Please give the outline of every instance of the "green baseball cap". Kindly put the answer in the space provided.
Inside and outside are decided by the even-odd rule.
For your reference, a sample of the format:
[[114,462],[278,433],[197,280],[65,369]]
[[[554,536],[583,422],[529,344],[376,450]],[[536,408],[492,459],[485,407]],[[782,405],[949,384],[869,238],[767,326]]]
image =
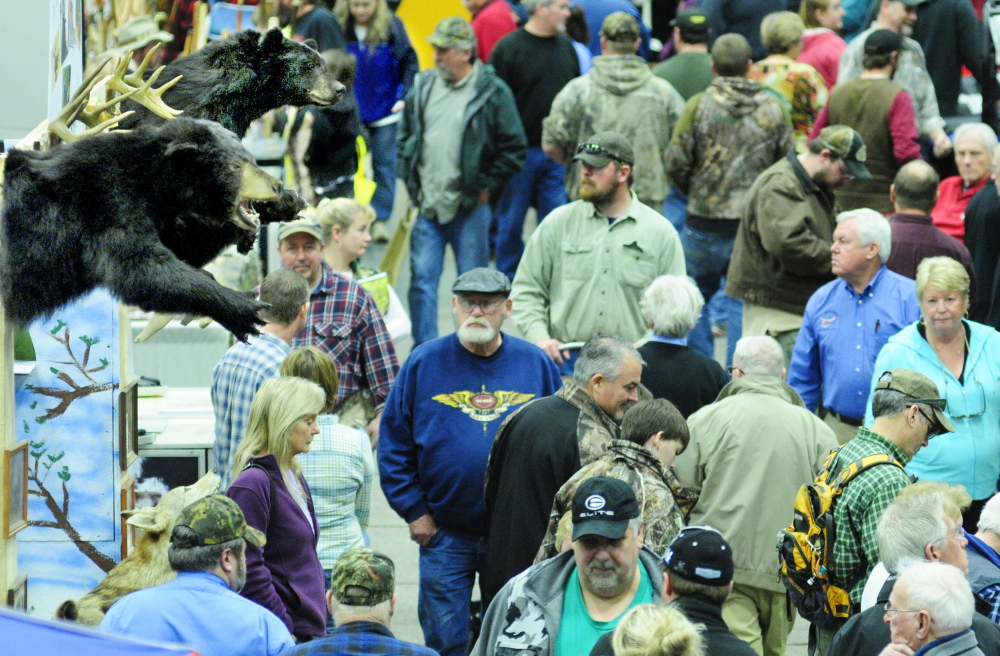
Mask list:
[[849,173],[856,179],[871,179],[871,175],[864,164],[867,157],[866,147],[862,138],[857,132],[847,125],[832,125],[823,129],[815,139],[825,148],[836,154],[840,158],[844,159]]
[[[255,546],[262,547],[266,544],[266,536],[260,531],[247,525],[240,507],[231,499],[222,495],[213,495],[198,500],[183,509],[175,524],[174,531],[171,536],[171,544],[183,549],[220,544],[240,538]],[[183,526],[192,530],[197,537],[186,536],[181,538],[176,535],[176,529]]]
[[331,592],[338,602],[351,606],[374,606],[391,598],[394,592],[394,565],[392,560],[385,555],[369,547],[357,547],[344,552],[337,560],[331,574]]
[[912,397],[913,402],[931,407],[937,422],[944,432],[955,432],[955,428],[944,412],[947,400],[939,397],[939,391],[937,385],[925,375],[908,369],[898,368],[886,371],[880,377],[875,388],[897,391]]
[[476,37],[472,27],[464,18],[458,16],[454,16],[443,19],[439,22],[434,31],[427,39],[432,45],[442,48],[450,48],[462,41],[467,41],[476,42]]
[[310,218],[302,212],[298,215],[302,217],[293,221],[281,223],[278,232],[278,239],[280,243],[289,236],[298,233],[304,233],[308,234],[321,242],[323,241],[321,226],[316,218]]

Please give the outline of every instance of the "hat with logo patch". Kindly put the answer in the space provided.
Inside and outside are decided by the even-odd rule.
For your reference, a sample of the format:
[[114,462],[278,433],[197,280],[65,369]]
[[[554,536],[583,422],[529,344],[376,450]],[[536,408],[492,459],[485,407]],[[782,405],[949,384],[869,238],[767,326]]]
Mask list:
[[704,12],[694,7],[690,7],[679,12],[671,22],[669,26],[679,28],[682,34],[686,33],[707,34],[710,28],[707,16]]
[[637,20],[631,15],[625,12],[619,11],[610,14],[604,19],[601,29],[601,34],[608,42],[623,43],[633,43],[640,38],[640,32]]
[[457,16],[442,19],[437,25],[434,31],[427,39],[432,45],[442,48],[451,48],[464,41],[470,41],[475,43],[476,37],[472,27],[464,18]]
[[602,168],[612,161],[619,161],[632,166],[635,160],[632,146],[628,139],[620,133],[612,131],[605,131],[594,134],[585,142],[577,146],[576,153],[573,159],[597,168]]
[[834,125],[824,128],[814,140],[820,143],[824,149],[829,150],[845,161],[848,171],[855,179],[871,179],[871,175],[864,164],[867,157],[866,147],[862,138],[855,130],[845,125]]
[[[175,524],[170,540],[171,544],[178,548],[185,549],[220,544],[241,538],[253,545],[261,547],[266,544],[266,537],[262,532],[248,525],[240,508],[232,499],[222,495],[212,495],[198,500],[183,509]],[[190,528],[194,535],[188,534],[179,537],[175,531],[180,527]]]
[[618,479],[604,476],[597,476],[586,480],[577,489],[572,500],[572,541],[588,535],[596,535],[616,540],[622,538],[626,533],[629,521],[640,516],[640,511],[633,489],[626,483]]
[[900,51],[903,45],[901,37],[897,33],[887,29],[878,29],[869,34],[864,43],[864,55],[883,55]]
[[664,565],[668,571],[690,582],[713,586],[729,585],[734,575],[734,563],[731,547],[718,530],[710,526],[689,526],[682,529],[673,540],[663,556]]
[[338,602],[352,606],[375,606],[391,598],[394,592],[394,563],[389,557],[369,547],[356,547],[345,552],[337,559],[331,574],[331,592]]
[[281,223],[278,232],[278,241],[282,241],[292,234],[301,233],[305,233],[310,235],[322,242],[322,229],[317,219],[311,218],[307,215],[300,213],[301,218],[288,222]]
[[940,398],[938,386],[925,375],[908,369],[898,368],[885,371],[880,377],[876,385],[875,390],[884,389],[900,392],[911,397],[913,402],[931,407],[938,425],[946,432],[956,432],[953,425],[944,413],[947,403],[946,399]]
[[451,290],[454,293],[498,294],[509,295],[511,288],[511,281],[503,272],[486,267],[478,267],[460,275],[453,284]]

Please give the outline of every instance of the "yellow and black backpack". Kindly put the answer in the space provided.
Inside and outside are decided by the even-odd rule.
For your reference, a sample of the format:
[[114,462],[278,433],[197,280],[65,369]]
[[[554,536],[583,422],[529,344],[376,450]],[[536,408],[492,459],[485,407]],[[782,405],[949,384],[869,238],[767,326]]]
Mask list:
[[826,628],[836,627],[851,615],[850,590],[858,581],[849,582],[846,590],[831,583],[831,570],[836,531],[834,524],[834,504],[848,483],[861,473],[875,466],[889,464],[904,468],[900,462],[888,454],[879,454],[867,456],[848,465],[831,481],[831,467],[839,451],[839,447],[828,454],[821,471],[814,481],[801,487],[795,499],[793,523],[778,533],[777,547],[780,578],[788,590],[790,601],[804,619]]

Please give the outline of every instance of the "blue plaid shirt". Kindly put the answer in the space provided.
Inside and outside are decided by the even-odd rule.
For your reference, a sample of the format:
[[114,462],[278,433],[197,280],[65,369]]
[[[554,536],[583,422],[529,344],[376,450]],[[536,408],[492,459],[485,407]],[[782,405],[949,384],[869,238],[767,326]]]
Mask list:
[[233,456],[238,445],[245,435],[249,417],[250,405],[254,395],[265,380],[277,376],[280,365],[291,349],[285,341],[267,332],[262,332],[259,336],[250,338],[248,343],[237,343],[226,352],[214,368],[211,398],[215,416],[215,450],[217,467],[222,480],[221,490],[227,489],[232,479]]
[[341,656],[438,656],[437,652],[428,648],[396,639],[387,627],[376,622],[361,621],[343,624],[327,636],[304,644],[283,652],[280,656],[309,656],[317,654],[334,654]]

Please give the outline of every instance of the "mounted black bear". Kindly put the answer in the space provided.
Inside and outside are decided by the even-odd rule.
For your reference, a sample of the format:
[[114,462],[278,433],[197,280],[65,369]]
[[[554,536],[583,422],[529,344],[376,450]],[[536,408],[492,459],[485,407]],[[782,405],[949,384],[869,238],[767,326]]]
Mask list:
[[[169,81],[182,74],[180,82],[163,94],[163,101],[172,108],[182,110],[185,117],[214,120],[243,138],[251,123],[268,111],[282,106],[329,105],[338,101],[345,92],[345,87],[334,79],[321,56],[310,47],[283,37],[279,29],[273,29],[264,34],[254,31],[246,31],[210,43],[200,50],[168,65],[160,78]],[[134,110],[135,114],[122,121],[121,128],[132,129],[138,125],[165,120],[133,101],[124,101],[122,110]]]
[[6,159],[4,196],[0,224],[0,289],[8,318],[20,327],[101,285],[122,301],[149,311],[210,316],[242,340],[258,333],[256,326],[265,323],[256,315],[262,305],[243,294],[226,288],[200,269],[229,245],[245,241],[247,234],[256,234],[260,219],[251,206],[251,201],[266,202],[277,209],[270,218],[286,218],[297,198],[282,192],[281,183],[261,170],[233,134],[212,122],[181,117],[158,126],[146,126],[131,132],[109,132],[40,152],[11,150]]

